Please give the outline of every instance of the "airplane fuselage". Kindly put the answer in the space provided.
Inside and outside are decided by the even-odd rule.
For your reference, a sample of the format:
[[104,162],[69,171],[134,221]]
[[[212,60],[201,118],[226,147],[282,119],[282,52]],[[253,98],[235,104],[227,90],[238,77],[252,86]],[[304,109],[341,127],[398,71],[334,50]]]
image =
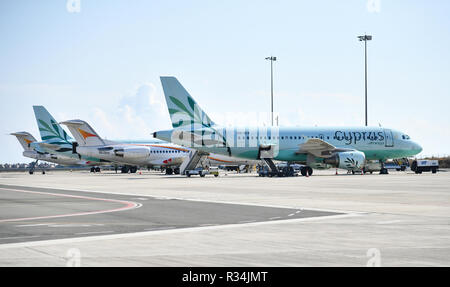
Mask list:
[[174,142],[174,143],[192,147],[199,150],[249,159],[259,159],[260,147],[272,145],[276,147],[273,159],[283,161],[304,163],[307,159],[307,153],[302,153],[300,147],[312,138],[320,139],[340,149],[350,149],[363,152],[367,160],[382,160],[412,156],[418,154],[422,149],[419,145],[411,140],[406,134],[396,130],[378,127],[322,127],[300,128],[293,127],[251,128],[226,128],[214,126],[213,128],[194,129],[194,134],[203,138],[202,142],[210,142],[215,144],[202,144],[199,140],[181,139],[176,129],[156,132],[154,136],[160,139]]

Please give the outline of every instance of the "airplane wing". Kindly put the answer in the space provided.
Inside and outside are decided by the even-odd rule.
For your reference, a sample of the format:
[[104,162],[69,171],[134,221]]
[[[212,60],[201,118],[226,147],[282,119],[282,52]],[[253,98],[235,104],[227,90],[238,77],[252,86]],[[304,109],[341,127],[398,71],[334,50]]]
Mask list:
[[304,144],[300,144],[299,146],[299,150],[296,152],[299,154],[303,154],[308,153],[313,155],[317,157],[326,158],[337,152],[349,151],[353,149],[349,149],[337,148],[335,146],[320,139],[316,138],[312,138],[307,140]]

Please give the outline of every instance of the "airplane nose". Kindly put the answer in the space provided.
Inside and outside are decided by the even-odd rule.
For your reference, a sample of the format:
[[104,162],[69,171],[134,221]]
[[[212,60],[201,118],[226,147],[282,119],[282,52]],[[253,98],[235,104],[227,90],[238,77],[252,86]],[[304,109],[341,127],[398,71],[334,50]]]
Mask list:
[[414,151],[418,154],[419,153],[424,149],[417,143],[414,143],[413,146]]

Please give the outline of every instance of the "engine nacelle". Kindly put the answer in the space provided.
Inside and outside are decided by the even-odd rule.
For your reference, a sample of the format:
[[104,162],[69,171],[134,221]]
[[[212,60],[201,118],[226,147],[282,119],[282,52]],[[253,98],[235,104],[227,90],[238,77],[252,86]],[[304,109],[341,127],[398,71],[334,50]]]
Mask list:
[[144,158],[149,157],[150,153],[150,148],[146,147],[126,147],[124,148],[119,148],[114,150],[114,155],[118,157],[121,157],[127,159],[131,159]]
[[331,157],[324,160],[324,163],[331,165],[338,168],[350,170],[359,170],[363,168],[365,163],[365,155],[363,152],[357,151],[349,151],[347,152],[342,152],[338,153]]

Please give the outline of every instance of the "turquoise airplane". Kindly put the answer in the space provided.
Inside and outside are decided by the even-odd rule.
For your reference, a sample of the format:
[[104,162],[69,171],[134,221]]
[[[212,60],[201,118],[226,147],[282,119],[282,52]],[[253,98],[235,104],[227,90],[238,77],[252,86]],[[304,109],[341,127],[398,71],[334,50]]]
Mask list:
[[254,160],[264,160],[270,168],[272,174],[280,176],[290,175],[289,170],[279,171],[274,164],[273,160],[304,164],[301,170],[302,175],[311,175],[314,168],[329,168],[333,167],[345,169],[352,171],[362,171],[367,160],[378,160],[382,166],[380,173],[386,174],[387,170],[382,164],[387,160],[414,156],[422,151],[422,147],[411,139],[406,133],[389,128],[360,126],[356,127],[311,127],[307,128],[293,127],[228,127],[220,126],[213,122],[178,81],[175,77],[161,77],[162,84],[168,109],[172,123],[173,129],[154,132],[153,137],[177,144],[193,148],[198,151],[198,156],[204,156],[210,153],[214,153]]

